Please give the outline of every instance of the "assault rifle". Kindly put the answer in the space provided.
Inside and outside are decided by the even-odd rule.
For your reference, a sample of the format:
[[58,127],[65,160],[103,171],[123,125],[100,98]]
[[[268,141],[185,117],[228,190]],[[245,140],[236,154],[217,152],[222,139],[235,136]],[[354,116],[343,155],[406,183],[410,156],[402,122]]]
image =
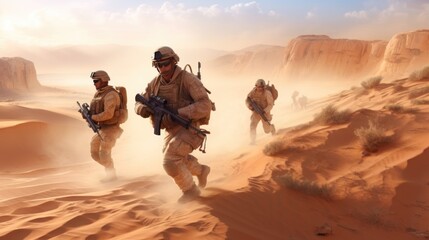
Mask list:
[[154,115],[154,120],[155,124],[154,129],[154,135],[160,135],[160,130],[161,126],[162,118],[166,115],[170,116],[172,120],[180,125],[186,129],[193,129],[199,134],[205,137],[208,134],[210,134],[210,132],[206,130],[197,128],[191,125],[191,120],[186,119],[175,113],[177,111],[172,110],[166,106],[166,100],[158,96],[151,96],[148,101],[140,94],[136,94],[135,99],[136,101],[141,103],[147,106],[153,111]]
[[89,106],[86,102],[81,105],[78,100],[77,103],[78,107],[79,105],[79,110],[78,110],[86,120],[88,124],[88,126],[92,129],[94,133],[97,133],[99,137],[103,140],[99,132],[100,126],[94,122],[91,118],[90,112],[89,110]]
[[247,97],[247,101],[249,102],[253,109],[253,111],[257,112],[265,122],[267,122],[270,126],[271,124],[270,122],[265,115],[265,113],[263,109],[253,100],[249,97]]

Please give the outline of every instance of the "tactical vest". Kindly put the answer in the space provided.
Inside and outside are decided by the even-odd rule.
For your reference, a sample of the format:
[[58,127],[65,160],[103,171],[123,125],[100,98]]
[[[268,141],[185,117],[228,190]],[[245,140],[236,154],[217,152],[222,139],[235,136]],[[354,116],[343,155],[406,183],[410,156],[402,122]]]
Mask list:
[[266,96],[266,91],[269,91],[264,89],[264,91],[263,92],[259,92],[254,89],[250,96],[256,103],[259,106],[264,109],[265,108],[269,105],[268,104]]
[[[169,108],[178,110],[179,109],[187,106],[196,102],[192,98],[188,90],[184,87],[184,83],[185,74],[190,74],[184,70],[181,70],[178,74],[174,81],[167,84],[163,83],[162,76],[159,75],[156,79],[151,90],[150,94],[153,95],[159,96],[165,99]],[[208,124],[210,119],[210,112],[208,115],[200,119],[193,119],[193,122],[199,126]]]
[[[107,94],[113,91],[114,92],[119,95],[115,89],[111,86],[107,86],[106,88],[101,91],[97,91],[94,96],[91,102],[90,106],[90,110],[91,114],[98,114],[104,112],[104,99]],[[111,119],[104,121],[98,123],[101,125],[110,125],[117,124],[119,120],[119,114],[120,116],[119,109],[119,104],[117,103],[115,107],[115,111],[113,116]]]
[[153,90],[151,94],[159,96],[165,99],[169,108],[174,109],[178,109],[189,105],[194,102],[189,93],[189,92],[184,89],[182,83],[183,69],[174,81],[170,83],[166,84],[162,84],[162,77],[160,76],[157,77]]

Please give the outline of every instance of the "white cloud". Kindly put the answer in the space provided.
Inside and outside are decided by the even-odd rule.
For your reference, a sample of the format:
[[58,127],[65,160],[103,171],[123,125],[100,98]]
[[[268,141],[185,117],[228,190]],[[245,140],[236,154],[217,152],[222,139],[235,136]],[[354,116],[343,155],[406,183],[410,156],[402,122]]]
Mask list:
[[202,15],[209,17],[216,17],[222,14],[222,10],[217,4],[206,7],[199,7],[195,10],[198,12],[202,13]]
[[253,1],[253,2],[244,3],[240,3],[232,5],[231,7],[227,8],[226,12],[228,13],[232,13],[237,15],[250,14],[262,14],[263,12],[257,3]]
[[99,1],[91,4],[84,2],[74,2],[66,6],[58,5],[34,5],[34,9],[28,10],[30,14],[15,10],[9,4],[10,14],[0,16],[0,35],[11,42],[42,45],[81,44],[116,43],[121,44],[155,44],[160,41],[174,41],[183,45],[193,41],[192,45],[203,44],[212,47],[226,44],[242,40],[250,44],[259,38],[268,36],[261,34],[253,34],[257,32],[262,32],[267,29],[267,20],[277,17],[275,12],[269,10],[264,12],[256,2],[239,3],[223,8],[217,5],[194,7],[188,7],[181,3],[176,4],[169,2],[162,3],[160,7],[144,4],[121,11],[112,11],[100,10],[103,2]]
[[[416,0],[407,1],[401,0],[389,0],[387,5],[375,7],[370,7],[361,11],[356,11],[347,13],[343,16],[350,19],[367,19],[367,21],[352,21],[347,25],[347,29],[342,30],[341,37],[353,38],[371,40],[379,39],[380,40],[389,40],[394,34],[412,31],[419,29],[428,29],[429,17],[429,2]],[[367,14],[363,14],[364,11]]]
[[[170,2],[164,2],[154,5],[143,3],[137,6],[117,11],[104,0],[87,1],[77,0],[68,2],[49,0],[28,0],[12,1],[0,0],[0,43],[5,41],[38,45],[87,44],[109,43],[126,44],[157,45],[161,42],[174,45],[231,49],[239,48],[254,44],[286,44],[291,38],[304,34],[336,34],[342,37],[351,37],[358,38],[357,34],[371,33],[366,38],[386,39],[396,32],[402,31],[408,27],[416,29],[428,27],[429,17],[429,4],[424,1],[415,0],[407,1],[402,0],[388,1],[389,5],[381,9],[379,5],[367,5],[368,9],[341,13],[346,20],[341,20],[335,18],[342,15],[324,12],[324,8],[315,8],[302,12],[297,11],[292,14],[286,14],[277,9],[264,9],[261,1],[237,2],[227,6],[218,4],[190,7],[182,3]],[[312,23],[308,24],[305,18],[312,19]],[[330,17],[320,18],[314,21],[317,17],[326,15]],[[368,20],[366,21],[349,21],[354,19]]]
[[311,18],[315,17],[315,13],[311,11],[309,11],[308,13],[307,11],[306,17],[307,19],[311,19]]
[[351,11],[353,12],[348,12],[343,15],[347,18],[362,19],[367,19],[368,17],[368,15],[366,11]]

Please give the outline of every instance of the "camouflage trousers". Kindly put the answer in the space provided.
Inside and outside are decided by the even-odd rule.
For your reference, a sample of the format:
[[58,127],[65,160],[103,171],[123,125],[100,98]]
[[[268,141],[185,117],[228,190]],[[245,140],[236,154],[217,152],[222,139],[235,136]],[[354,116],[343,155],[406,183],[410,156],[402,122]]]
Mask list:
[[123,131],[118,125],[108,126],[104,127],[100,130],[100,134],[103,140],[96,134],[92,137],[90,148],[92,158],[107,169],[113,169],[114,165],[113,160],[111,156],[111,151],[115,144],[118,137],[120,137]]
[[[255,141],[256,137],[256,130],[258,123],[262,120],[262,123],[263,129],[265,133],[271,133],[272,129],[273,131],[273,126],[269,124],[265,121],[263,121],[260,115],[258,113],[254,112],[253,112],[250,118],[251,119],[250,128],[250,137],[252,141]],[[269,122],[270,121],[272,120],[272,115],[268,113],[267,112],[266,116]]]
[[[164,159],[163,166],[167,174],[173,178],[175,182],[183,192],[191,189],[195,184],[192,176],[197,176],[201,175],[203,166],[198,162],[198,159],[190,154],[195,148],[191,144],[186,141],[187,137],[183,137],[183,134],[179,134],[174,136],[170,135],[166,137],[166,142],[164,150]],[[181,133],[188,134],[182,130]],[[195,145],[197,146],[200,144],[196,143]],[[189,130],[184,129],[185,131]]]

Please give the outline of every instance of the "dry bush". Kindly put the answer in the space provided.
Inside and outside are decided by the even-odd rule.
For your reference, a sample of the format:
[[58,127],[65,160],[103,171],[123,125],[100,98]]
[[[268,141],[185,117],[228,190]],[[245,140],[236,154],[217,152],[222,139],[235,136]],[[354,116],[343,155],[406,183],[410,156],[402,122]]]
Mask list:
[[288,188],[305,193],[310,195],[317,196],[327,199],[332,199],[332,189],[326,184],[318,185],[317,183],[306,180],[301,180],[294,178],[292,174],[288,173],[287,174],[280,176],[276,177],[276,181],[281,185]]
[[429,93],[429,86],[425,87],[413,90],[409,93],[409,99],[413,99],[415,98],[423,95]]
[[361,82],[361,86],[365,89],[372,89],[379,85],[382,79],[382,77],[380,76],[375,76],[377,77],[372,77],[368,79],[365,81]]
[[412,81],[423,81],[421,80],[428,81],[429,79],[429,66],[427,66],[422,69],[412,72],[409,76],[409,80]]
[[268,156],[274,156],[284,151],[284,145],[283,141],[279,140],[271,142],[264,146],[263,153]]
[[355,130],[354,133],[360,140],[361,143],[365,151],[370,152],[376,152],[381,145],[388,143],[391,141],[391,136],[386,135],[385,133],[385,129],[381,127],[381,125],[378,119],[373,119],[369,121],[369,125],[367,128],[363,127],[360,128]]
[[264,146],[263,153],[268,156],[274,156],[278,155],[282,153],[289,153],[293,152],[302,151],[302,150],[303,149],[298,146],[291,144],[286,144],[284,141],[280,140],[276,140],[269,143]]
[[423,99],[413,99],[411,102],[412,104],[417,105],[427,105],[429,104],[429,100]]
[[403,105],[395,104],[389,104],[391,105],[386,105],[385,108],[390,111],[394,113],[411,113],[413,114],[418,112],[418,109],[416,108],[408,108],[401,106]]
[[318,115],[317,113],[313,121],[315,123],[328,124],[326,125],[335,124],[342,124],[348,122],[352,113],[348,110],[340,111],[335,107],[331,104],[324,108],[322,110]]

